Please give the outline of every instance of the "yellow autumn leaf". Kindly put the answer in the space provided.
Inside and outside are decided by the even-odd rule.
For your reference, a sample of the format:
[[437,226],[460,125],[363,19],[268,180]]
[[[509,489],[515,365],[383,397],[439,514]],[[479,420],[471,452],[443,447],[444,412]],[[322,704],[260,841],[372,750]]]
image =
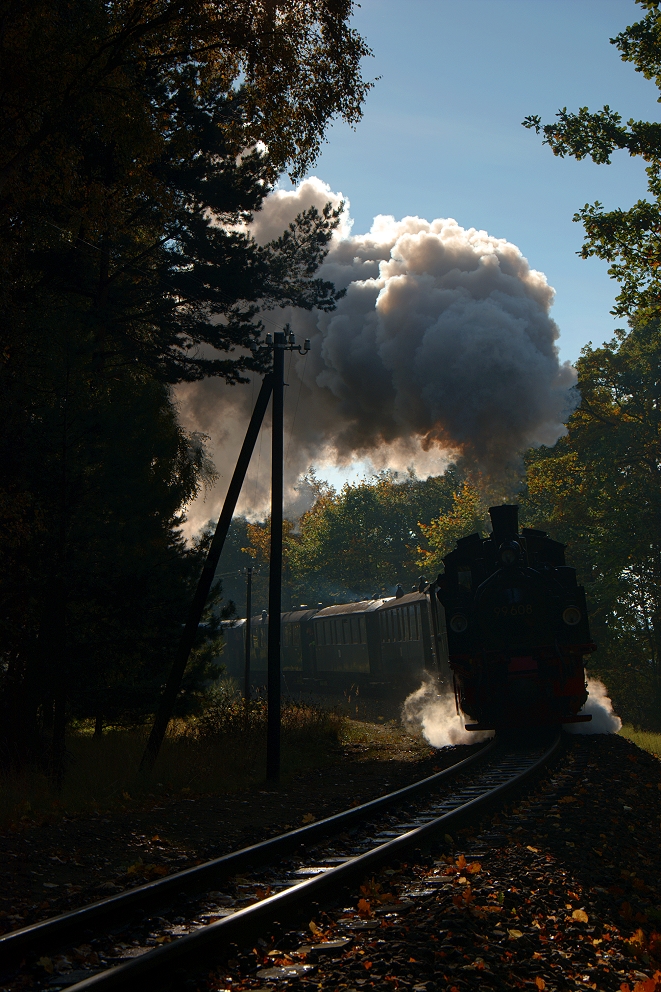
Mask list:
[[508,933],[511,938],[516,939],[523,937],[523,933],[520,930],[516,929],[508,929]]
[[308,824],[314,822],[315,818],[314,814],[308,813],[302,817],[302,823],[304,824]]
[[320,930],[314,921],[310,921],[309,926],[310,931],[314,934],[320,933],[321,931]]
[[476,861],[477,862],[473,862],[466,867],[466,871],[472,874],[478,874],[481,870],[481,863]]
[[584,923],[588,923],[588,916],[586,912],[582,909],[577,909],[572,912],[572,919]]
[[527,845],[527,850],[534,853],[539,853],[539,849],[530,845]]
[[535,983],[540,992],[544,992],[546,986],[545,985],[545,981],[540,976],[536,976]]

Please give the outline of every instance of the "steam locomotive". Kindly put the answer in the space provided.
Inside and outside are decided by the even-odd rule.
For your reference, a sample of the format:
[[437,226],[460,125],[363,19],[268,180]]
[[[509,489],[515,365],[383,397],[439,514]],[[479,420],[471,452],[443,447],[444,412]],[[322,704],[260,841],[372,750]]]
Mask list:
[[438,576],[436,596],[444,608],[447,625],[448,650],[458,708],[474,722],[466,724],[466,730],[510,730],[590,721],[592,716],[578,713],[587,699],[584,660],[596,647],[590,636],[584,589],[577,584],[575,569],[565,565],[564,545],[549,538],[544,531],[527,528],[518,533],[518,506],[501,505],[489,509],[493,530],[491,536],[483,540],[477,533],[456,541],[456,548],[444,558],[445,573]]
[[[489,508],[493,532],[484,540],[477,533],[457,541],[456,549],[444,558],[445,570],[433,584],[422,583],[408,595],[400,586],[395,596],[314,609],[302,608],[281,614],[281,668],[285,692],[314,691],[333,696],[358,689],[362,696],[402,701],[426,672],[435,678],[441,691],[454,689],[457,709],[469,718],[466,729],[504,731],[590,721],[591,715],[579,713],[587,699],[584,660],[596,647],[591,640],[584,591],[577,583],[575,570],[565,564],[565,546],[532,527],[518,531],[518,506],[506,505]],[[241,684],[244,677],[246,619],[224,624],[224,648],[220,663]],[[268,618],[265,613],[250,619],[252,684],[266,682]]]

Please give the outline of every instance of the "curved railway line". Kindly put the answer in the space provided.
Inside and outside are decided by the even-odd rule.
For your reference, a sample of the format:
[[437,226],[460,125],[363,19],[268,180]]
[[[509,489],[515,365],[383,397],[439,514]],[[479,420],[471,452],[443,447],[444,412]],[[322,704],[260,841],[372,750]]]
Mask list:
[[[562,735],[558,732],[524,742],[495,739],[477,753],[419,782],[352,809],[222,857],[0,937],[0,972],[10,985],[41,956],[58,948],[62,953],[80,943],[95,943],[95,969],[62,976],[60,987],[76,992],[97,992],[146,986],[179,969],[199,970],[207,962],[226,956],[228,946],[255,940],[275,921],[283,925],[323,899],[329,902],[378,866],[482,816],[489,806],[504,799],[549,763],[560,752]],[[45,976],[46,981],[33,987],[58,987],[57,977]],[[133,938],[131,947],[121,941]]]

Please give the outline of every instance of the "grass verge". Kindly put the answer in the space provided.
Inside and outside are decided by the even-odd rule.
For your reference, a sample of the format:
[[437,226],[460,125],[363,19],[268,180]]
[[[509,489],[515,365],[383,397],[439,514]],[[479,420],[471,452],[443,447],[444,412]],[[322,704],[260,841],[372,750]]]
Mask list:
[[[136,772],[146,742],[149,728],[110,728],[100,737],[93,737],[87,724],[72,728],[67,738],[68,766],[62,789],[57,793],[46,776],[38,771],[29,769],[0,778],[0,828],[13,827],[93,810],[103,811],[152,806],[167,797],[224,794],[260,784],[265,779],[266,705],[257,699],[246,712],[242,702],[224,689],[211,702],[201,719],[173,721],[152,774],[147,780]],[[345,719],[334,711],[286,700],[282,708],[281,764],[283,781],[300,771],[323,767],[337,759]]]
[[641,748],[661,759],[661,733],[657,733],[649,731],[635,730],[633,726],[624,724],[620,731],[620,735],[625,737]]

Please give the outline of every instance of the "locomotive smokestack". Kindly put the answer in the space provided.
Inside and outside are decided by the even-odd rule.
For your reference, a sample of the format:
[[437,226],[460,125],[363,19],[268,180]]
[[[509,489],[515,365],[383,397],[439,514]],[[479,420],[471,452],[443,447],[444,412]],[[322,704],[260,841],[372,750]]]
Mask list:
[[515,540],[518,534],[518,505],[512,505],[505,504],[498,506],[490,507],[489,512],[492,524],[493,536],[496,545],[502,544],[503,542]]

